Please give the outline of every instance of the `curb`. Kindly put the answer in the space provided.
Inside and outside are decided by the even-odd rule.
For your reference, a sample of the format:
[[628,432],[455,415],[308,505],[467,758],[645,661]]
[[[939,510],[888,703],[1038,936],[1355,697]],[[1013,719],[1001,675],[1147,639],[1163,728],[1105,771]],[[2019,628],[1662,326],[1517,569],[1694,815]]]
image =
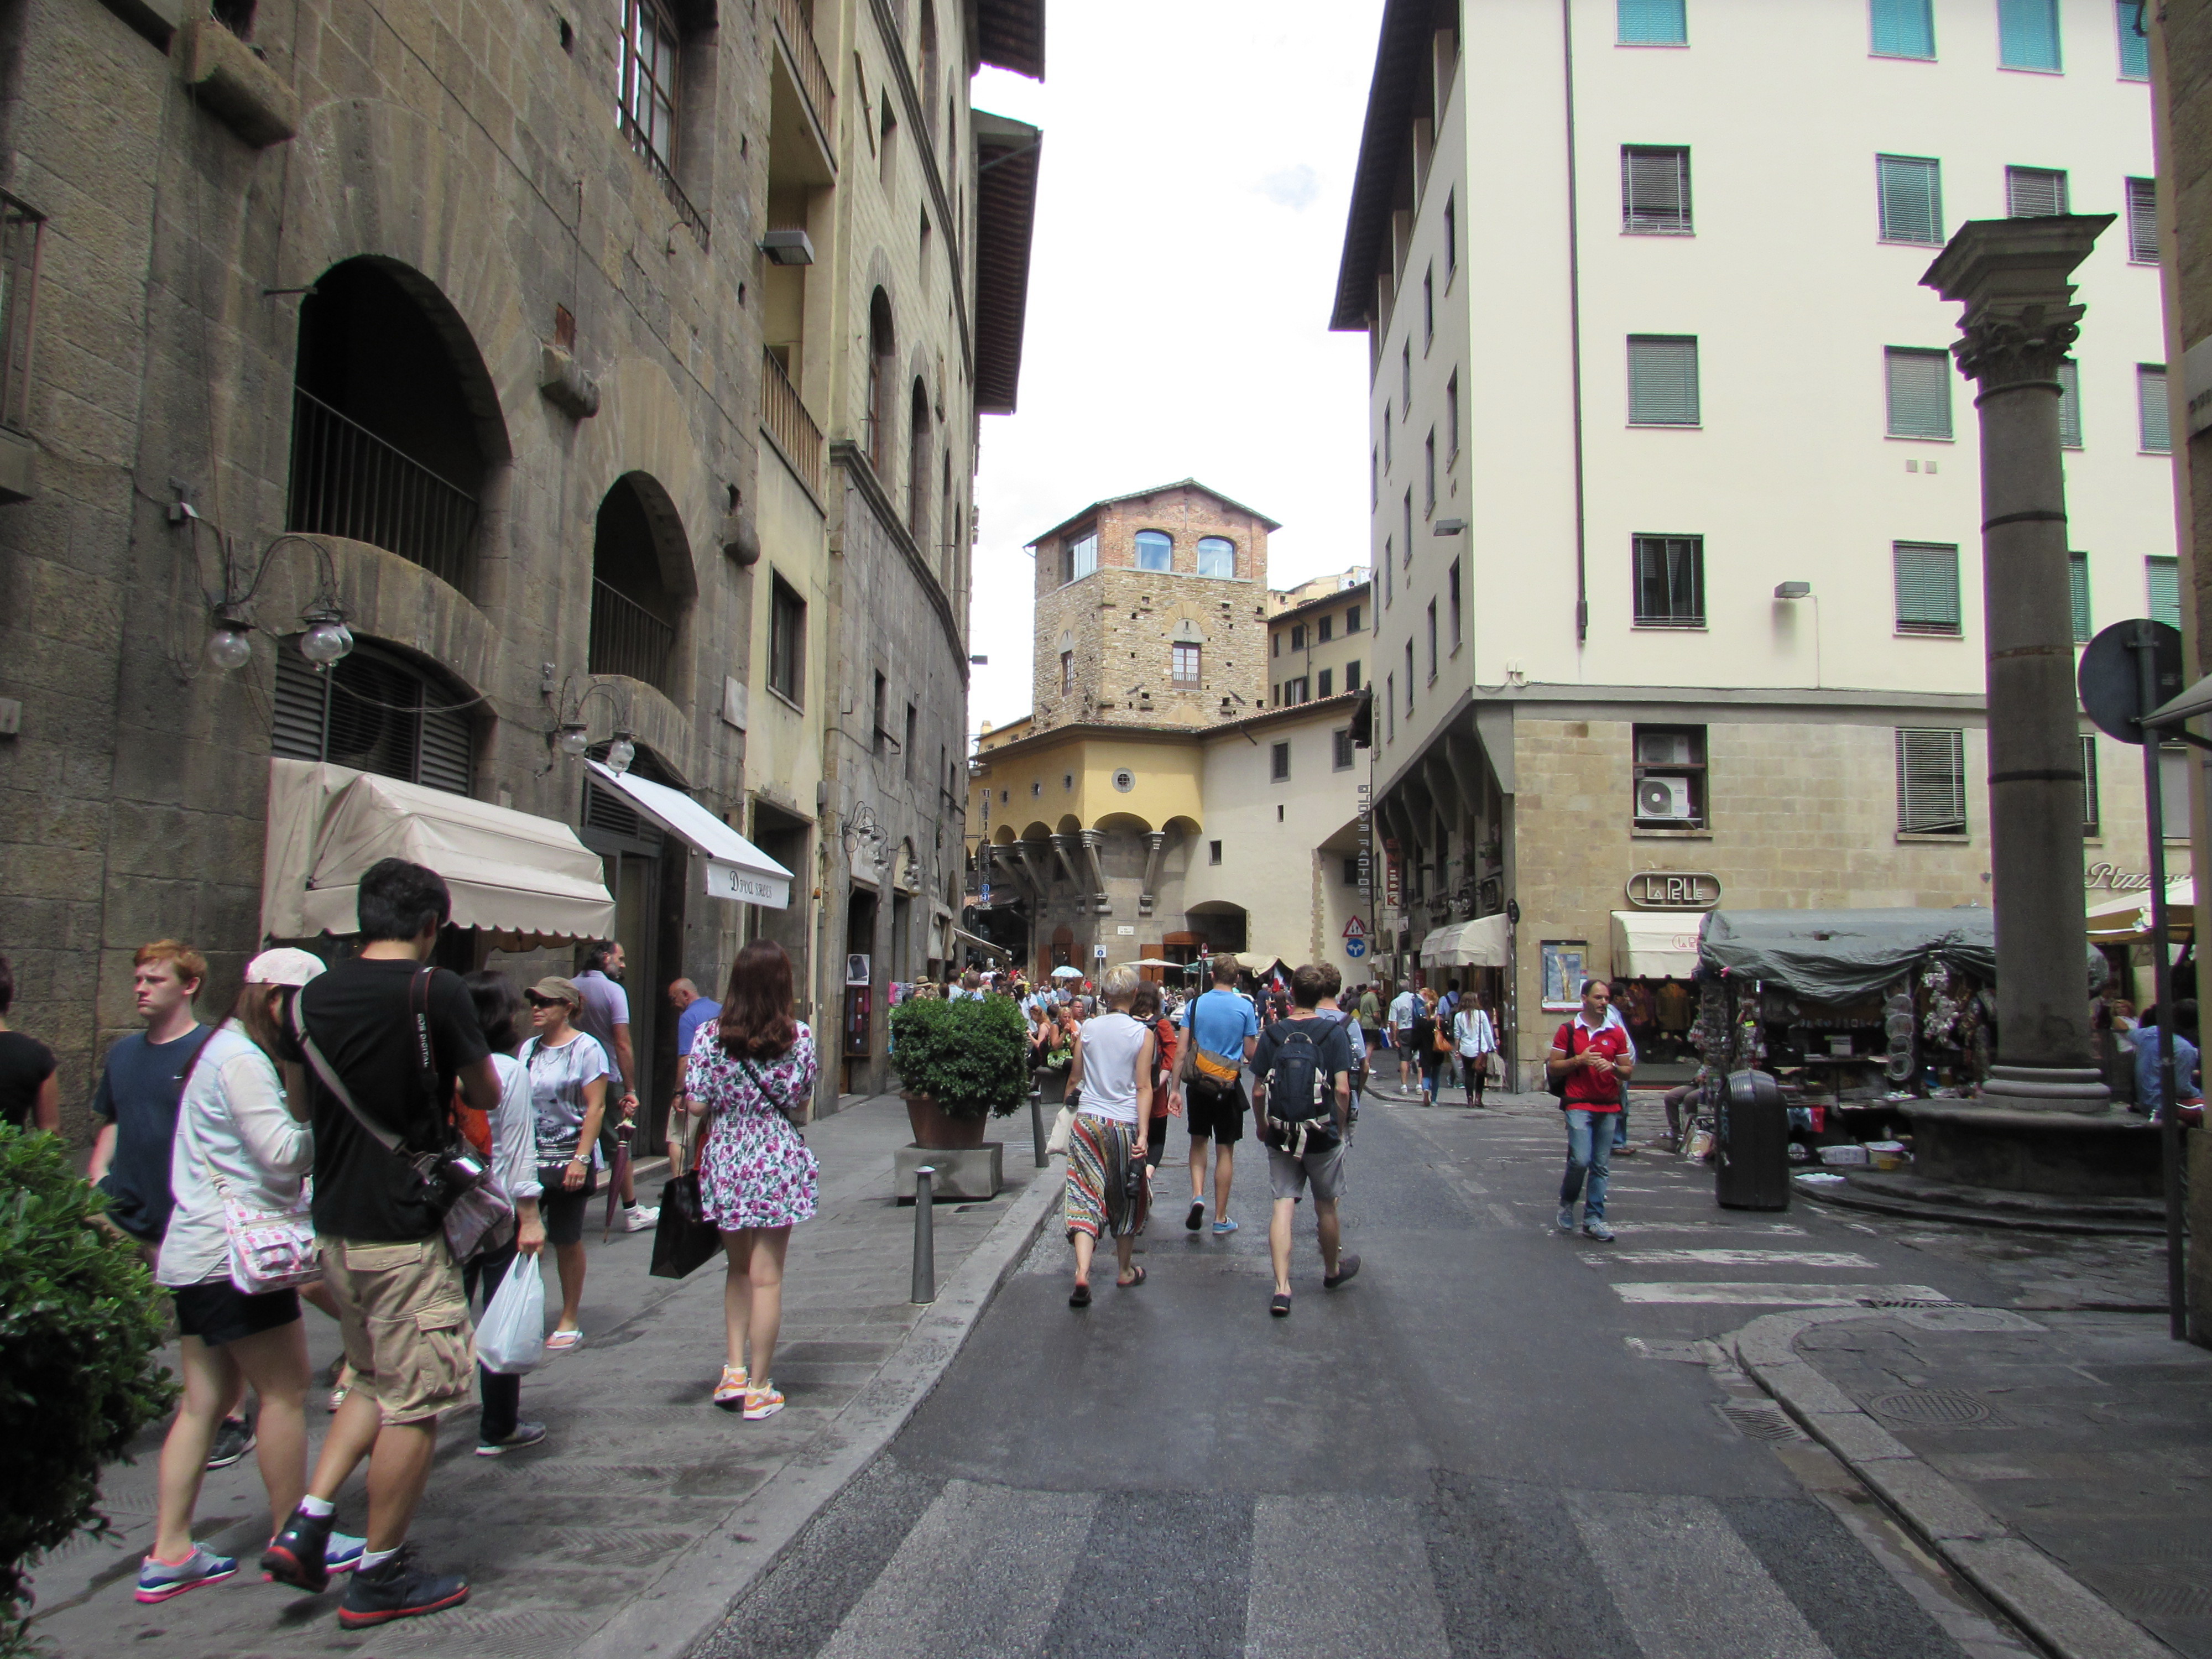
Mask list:
[[1765,1316],[1728,1338],[1741,1364],[1802,1426],[1839,1459],[1935,1553],[2056,1659],[2175,1659],[2174,1652],[2075,1578],[2033,1543],[2020,1536],[1887,1431],[1795,1350],[1796,1338],[1819,1323],[1905,1316],[1936,1329],[2008,1328],[2033,1326],[2008,1310],[1827,1309]]
[[946,1370],[997,1292],[1040,1235],[1060,1196],[1061,1186],[1048,1167],[1022,1189],[1000,1220],[941,1287],[936,1300],[890,1357],[871,1384],[830,1423],[817,1443],[757,1491],[730,1509],[704,1536],[670,1560],[661,1576],[568,1654],[568,1659],[634,1659],[686,1655],[775,1566],[813,1521],[902,1430]]

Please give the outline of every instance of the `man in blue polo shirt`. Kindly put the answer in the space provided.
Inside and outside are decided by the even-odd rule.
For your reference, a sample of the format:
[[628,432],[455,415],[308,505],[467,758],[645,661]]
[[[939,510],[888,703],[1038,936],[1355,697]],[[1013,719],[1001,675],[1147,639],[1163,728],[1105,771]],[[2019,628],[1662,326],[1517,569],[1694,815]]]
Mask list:
[[1214,1235],[1223,1237],[1237,1231],[1237,1224],[1227,1212],[1232,1182],[1235,1144],[1242,1138],[1248,1103],[1242,1071],[1257,1047],[1260,1024],[1251,1001],[1233,989],[1239,968],[1235,956],[1224,952],[1212,958],[1212,988],[1187,1006],[1182,1024],[1192,1035],[1193,1050],[1189,1082],[1184,1086],[1193,1199],[1184,1225],[1196,1232],[1204,1223],[1208,1141],[1218,1144],[1214,1161]]

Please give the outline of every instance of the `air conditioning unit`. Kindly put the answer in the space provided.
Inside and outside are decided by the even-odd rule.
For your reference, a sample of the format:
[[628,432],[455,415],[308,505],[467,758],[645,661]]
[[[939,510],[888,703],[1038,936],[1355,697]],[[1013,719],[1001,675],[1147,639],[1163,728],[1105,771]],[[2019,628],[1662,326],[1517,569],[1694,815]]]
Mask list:
[[1692,820],[1695,817],[1690,779],[1680,776],[1644,776],[1636,783],[1637,816],[1639,820]]
[[1691,737],[1686,732],[1646,732],[1638,733],[1636,744],[1636,760],[1640,765],[1686,765],[1693,763]]

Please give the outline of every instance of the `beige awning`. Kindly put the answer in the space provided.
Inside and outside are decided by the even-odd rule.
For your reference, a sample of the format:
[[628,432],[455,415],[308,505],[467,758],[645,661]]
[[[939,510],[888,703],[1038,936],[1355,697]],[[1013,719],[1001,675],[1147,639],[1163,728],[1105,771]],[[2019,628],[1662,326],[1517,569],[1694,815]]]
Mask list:
[[1508,920],[1502,913],[1431,930],[1423,939],[1419,956],[1425,964],[1437,967],[1502,967],[1507,966]]
[[[2147,890],[2126,893],[2087,908],[2086,914],[2088,937],[2092,943],[2116,945],[2147,936],[2151,926],[2151,896]],[[2195,901],[2193,878],[2185,877],[2169,882],[2166,891],[2169,943],[2186,942],[2192,937]]]
[[360,876],[382,858],[398,857],[426,866],[445,878],[453,896],[453,925],[499,935],[502,949],[520,949],[538,941],[605,938],[613,927],[614,902],[602,879],[602,863],[566,824],[446,792],[331,764],[272,758],[261,922],[264,937],[297,938],[358,932],[356,894]]
[[1698,969],[1699,933],[1705,913],[1691,911],[1632,911],[1613,913],[1612,974],[1630,978],[1694,978]]

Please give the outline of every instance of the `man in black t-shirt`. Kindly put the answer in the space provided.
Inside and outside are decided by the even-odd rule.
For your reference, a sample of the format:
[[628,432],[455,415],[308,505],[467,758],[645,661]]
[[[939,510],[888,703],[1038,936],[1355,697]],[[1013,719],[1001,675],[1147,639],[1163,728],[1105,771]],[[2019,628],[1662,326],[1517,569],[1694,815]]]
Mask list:
[[[369,1457],[368,1545],[337,1613],[342,1626],[355,1630],[453,1607],[468,1597],[467,1580],[418,1566],[403,1546],[428,1479],[441,1411],[471,1398],[476,1365],[461,1271],[443,1238],[441,1214],[424,1201],[412,1163],[372,1136],[310,1063],[315,1147],[313,1211],[325,1285],[337,1304],[354,1382],[325,1442],[306,1497],[261,1560],[274,1579],[319,1594],[328,1582],[325,1555],[337,1492],[364,1457]],[[469,1107],[490,1111],[501,1092],[469,993],[455,974],[423,966],[451,911],[444,880],[421,866],[386,858],[362,875],[357,897],[362,951],[303,988],[299,1006],[308,1039],[356,1107],[412,1152],[444,1151],[453,1139],[448,1120],[456,1084]],[[416,1034],[418,1016],[428,1024],[435,1093],[425,1084]]]
[[[1310,1185],[1326,1289],[1334,1291],[1358,1273],[1359,1257],[1341,1252],[1338,1199],[1341,1190],[1346,1138],[1350,1127],[1352,1049],[1343,1020],[1334,1012],[1323,1015],[1318,1006],[1330,988],[1328,969],[1305,963],[1291,975],[1292,1013],[1263,1030],[1251,1061],[1255,1074],[1255,1125],[1268,1150],[1273,1206],[1268,1237],[1275,1283],[1269,1311],[1279,1318],[1291,1312],[1290,1269],[1293,1214],[1301,1191]],[[1295,1089],[1312,1091],[1305,1100],[1290,1097]]]

